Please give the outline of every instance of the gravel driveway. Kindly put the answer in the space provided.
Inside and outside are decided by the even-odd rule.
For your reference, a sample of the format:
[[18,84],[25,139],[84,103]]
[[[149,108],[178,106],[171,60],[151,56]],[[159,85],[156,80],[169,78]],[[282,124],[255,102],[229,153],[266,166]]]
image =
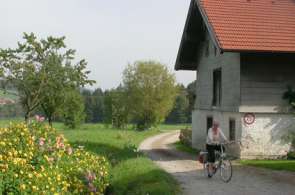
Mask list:
[[207,194],[242,195],[257,195],[261,194],[274,195],[282,194],[283,195],[295,195],[295,174],[290,172],[274,171],[234,164],[232,180],[228,183],[223,183],[217,173],[212,179],[205,178],[201,164],[196,161],[196,157],[186,153],[175,150],[170,144],[178,141],[179,131],[172,131],[174,132],[165,133],[149,138],[143,141],[140,146],[140,150],[147,154],[156,164],[171,174],[177,179],[181,186],[184,194],[189,195]]

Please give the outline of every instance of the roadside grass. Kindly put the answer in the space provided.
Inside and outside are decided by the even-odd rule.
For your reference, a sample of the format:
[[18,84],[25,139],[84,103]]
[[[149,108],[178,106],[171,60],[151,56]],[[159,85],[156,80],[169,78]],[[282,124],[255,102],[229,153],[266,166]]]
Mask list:
[[270,169],[275,170],[282,170],[291,171],[295,172],[295,160],[242,160],[239,162],[243,165],[253,166],[258,167]]
[[[110,187],[108,191],[111,194],[117,195],[126,194],[138,194],[163,195],[167,194],[171,195],[179,193],[179,187],[174,179],[167,173],[159,168],[150,160],[142,154],[137,151],[137,148],[140,142],[146,138],[157,134],[172,128],[172,126],[163,125],[158,128],[147,131],[136,131],[130,128],[123,130],[108,128],[101,124],[84,124],[78,129],[73,130],[64,128],[62,124],[55,124],[57,129],[63,129],[62,132],[65,136],[72,144],[77,146],[80,145],[85,146],[85,149],[97,154],[106,156],[111,163],[112,166]],[[175,130],[181,126],[174,127]]]
[[172,146],[174,146],[177,150],[181,151],[195,155],[197,155],[200,151],[200,150],[193,148],[189,146],[188,146],[180,141],[178,141],[172,144]]

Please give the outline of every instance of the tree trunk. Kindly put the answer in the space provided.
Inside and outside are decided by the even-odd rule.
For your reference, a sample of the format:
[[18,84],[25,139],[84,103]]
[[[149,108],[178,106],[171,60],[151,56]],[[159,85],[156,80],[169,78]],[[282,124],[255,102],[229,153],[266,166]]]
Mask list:
[[52,127],[53,116],[52,118],[52,116],[48,116],[48,122],[50,127]]
[[31,114],[30,111],[27,111],[25,114],[25,120],[26,124],[29,124],[29,119]]

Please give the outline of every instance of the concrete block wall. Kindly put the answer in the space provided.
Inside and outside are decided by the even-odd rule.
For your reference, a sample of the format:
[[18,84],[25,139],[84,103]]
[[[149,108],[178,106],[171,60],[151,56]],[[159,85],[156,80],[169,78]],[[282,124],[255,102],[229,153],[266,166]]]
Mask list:
[[[290,149],[291,145],[284,138],[289,132],[295,130],[295,119],[293,114],[273,114],[259,113],[255,113],[255,121],[252,125],[248,125],[242,122],[242,134],[241,139],[243,144],[241,148],[241,158],[246,159],[276,158],[281,158],[279,157],[285,156]],[[243,115],[241,119],[243,121]]]

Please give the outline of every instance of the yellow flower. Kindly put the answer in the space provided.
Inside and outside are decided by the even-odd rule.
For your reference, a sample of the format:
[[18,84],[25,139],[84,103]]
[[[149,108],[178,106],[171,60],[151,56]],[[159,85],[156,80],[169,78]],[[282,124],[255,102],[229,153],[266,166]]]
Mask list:
[[24,190],[26,189],[26,185],[25,184],[21,184],[20,187],[23,191]]
[[29,178],[32,178],[33,176],[30,172],[28,175]]
[[37,187],[36,186],[32,186],[33,191],[36,191],[37,189]]

